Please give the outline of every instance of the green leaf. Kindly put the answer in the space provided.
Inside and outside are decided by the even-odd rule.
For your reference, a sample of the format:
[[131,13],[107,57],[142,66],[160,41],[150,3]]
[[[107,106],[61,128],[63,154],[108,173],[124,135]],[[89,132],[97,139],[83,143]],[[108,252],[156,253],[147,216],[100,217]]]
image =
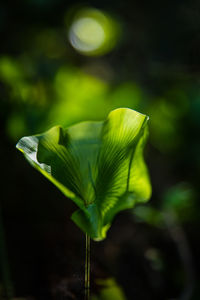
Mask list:
[[101,240],[106,237],[106,233],[111,224],[113,218],[119,211],[133,207],[138,202],[145,202],[150,198],[151,192],[151,185],[149,179],[148,172],[143,159],[143,150],[147,136],[147,125],[148,117],[130,109],[124,108],[114,110],[110,113],[105,121],[99,122],[83,122],[65,129],[59,126],[54,127],[48,131],[39,135],[24,137],[18,142],[17,147],[25,156],[29,162],[54,184],[69,198],[74,201],[79,208],[72,216],[72,220],[85,232],[92,238],[96,240]]

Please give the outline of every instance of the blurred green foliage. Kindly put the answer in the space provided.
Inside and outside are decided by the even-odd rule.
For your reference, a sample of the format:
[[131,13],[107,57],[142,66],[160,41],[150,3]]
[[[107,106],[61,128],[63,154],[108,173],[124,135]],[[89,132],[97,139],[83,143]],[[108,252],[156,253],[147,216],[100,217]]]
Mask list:
[[[187,116],[189,109],[189,101],[186,93],[182,90],[170,90],[160,98],[151,99],[143,92],[139,84],[130,81],[117,84],[113,84],[104,78],[90,74],[84,70],[65,63],[64,65],[56,67],[53,74],[38,77],[37,70],[37,66],[33,60],[26,69],[27,61],[16,59],[9,57],[2,57],[0,61],[0,78],[7,88],[7,101],[11,101],[13,110],[8,117],[7,128],[9,136],[15,140],[22,135],[47,128],[58,123],[65,126],[87,119],[96,120],[102,120],[110,110],[119,107],[128,107],[142,111],[147,110],[151,118],[151,136],[152,144],[162,152],[174,151],[183,144],[182,120]],[[108,73],[107,67],[105,64],[103,72]],[[35,66],[35,70],[30,67]],[[34,119],[31,123],[29,119]]]
[[196,197],[194,189],[187,182],[182,182],[170,188],[163,194],[162,201],[160,201],[158,209],[150,205],[143,206],[139,206],[134,209],[134,214],[142,220],[153,226],[160,227],[165,226],[165,221],[164,214],[167,213],[175,215],[178,222],[183,223],[188,222],[194,220],[198,218],[198,214],[195,210],[196,201]]
[[98,279],[97,282],[98,287],[99,285],[100,291],[98,295],[92,295],[91,300],[108,300],[112,299],[119,300],[126,300],[126,298],[123,291],[119,285],[116,282],[114,278],[109,278],[105,279]]

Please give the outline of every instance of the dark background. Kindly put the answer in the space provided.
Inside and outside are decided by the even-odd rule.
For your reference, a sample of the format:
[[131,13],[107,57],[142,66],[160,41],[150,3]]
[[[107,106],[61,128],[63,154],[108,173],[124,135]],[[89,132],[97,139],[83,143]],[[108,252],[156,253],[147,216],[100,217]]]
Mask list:
[[[0,92],[1,142],[0,153],[1,161],[0,246],[0,299],[83,299],[85,242],[83,234],[69,218],[76,207],[71,201],[67,199],[50,183],[32,168],[27,163],[14,147],[19,138],[46,130],[56,124],[67,126],[82,120],[103,120],[111,109],[123,106],[135,109],[150,116],[150,135],[145,154],[151,177],[153,192],[152,197],[148,204],[120,214],[116,217],[105,241],[91,244],[91,289],[94,300],[123,299],[200,299],[199,279],[199,208],[200,142],[199,138],[200,120],[200,1],[96,1],[80,2],[57,0],[25,0],[23,1],[0,1],[0,29],[1,33],[0,56]],[[116,45],[111,49],[94,56],[78,52],[71,46],[67,33],[74,16],[83,7],[95,8],[114,19],[120,28]],[[102,293],[103,286],[98,283],[98,279],[103,279],[106,286],[110,277],[115,283],[115,289]]]

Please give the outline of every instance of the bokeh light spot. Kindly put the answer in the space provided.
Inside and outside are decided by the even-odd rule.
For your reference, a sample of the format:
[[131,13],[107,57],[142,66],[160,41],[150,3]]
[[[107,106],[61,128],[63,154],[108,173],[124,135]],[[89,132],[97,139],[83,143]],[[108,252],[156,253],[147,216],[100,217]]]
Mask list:
[[99,48],[104,42],[105,38],[105,34],[103,28],[99,22],[94,19],[90,18],[83,18],[76,21],[75,21],[70,30],[69,34],[70,40],[74,48],[75,48],[82,51],[93,51]]
[[69,29],[68,35],[71,45],[79,52],[86,55],[101,55],[111,50],[116,44],[119,31],[119,27],[115,21],[109,16],[96,9],[84,9],[79,11],[74,18]]

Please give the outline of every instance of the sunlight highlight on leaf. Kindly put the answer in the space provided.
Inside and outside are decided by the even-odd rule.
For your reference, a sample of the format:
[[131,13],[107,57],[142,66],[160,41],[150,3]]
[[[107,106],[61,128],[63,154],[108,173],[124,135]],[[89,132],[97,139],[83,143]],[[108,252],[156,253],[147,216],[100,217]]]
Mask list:
[[105,121],[99,122],[83,122],[65,129],[59,126],[54,127],[43,134],[22,138],[17,145],[18,149],[23,152],[28,161],[63,192],[67,197],[72,199],[77,204],[79,208],[72,216],[72,220],[85,232],[92,238],[96,240],[101,240],[106,237],[106,233],[110,226],[113,218],[119,211],[132,207],[138,202],[143,202],[148,200],[151,194],[151,187],[149,179],[148,172],[143,159],[143,150],[147,136],[147,125],[148,117],[130,109],[124,108],[114,110],[110,113]]

